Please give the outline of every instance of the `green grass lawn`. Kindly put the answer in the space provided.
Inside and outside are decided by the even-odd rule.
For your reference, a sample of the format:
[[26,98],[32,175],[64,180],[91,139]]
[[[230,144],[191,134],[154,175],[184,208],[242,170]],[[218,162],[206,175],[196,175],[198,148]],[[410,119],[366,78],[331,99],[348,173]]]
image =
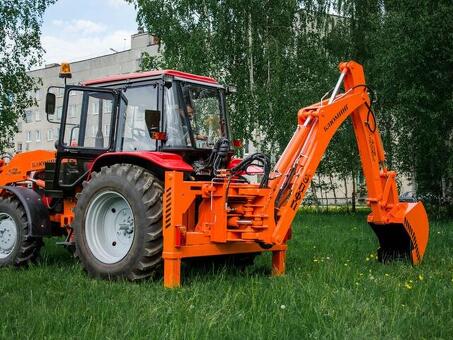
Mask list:
[[431,222],[430,240],[423,264],[417,268],[405,263],[381,264],[375,261],[377,242],[366,222],[365,214],[350,215],[339,213],[323,214],[300,212],[294,224],[293,238],[289,245],[286,277],[270,277],[270,254],[260,256],[254,265],[243,272],[234,268],[204,269],[184,268],[182,289],[164,290],[161,278],[138,284],[92,280],[85,275],[66,250],[53,245],[55,240],[48,240],[41,262],[26,270],[0,269],[1,338],[106,338],[110,339],[131,338],[183,338],[204,339],[231,338],[235,339],[252,338],[345,338],[360,339],[453,338],[453,222]]

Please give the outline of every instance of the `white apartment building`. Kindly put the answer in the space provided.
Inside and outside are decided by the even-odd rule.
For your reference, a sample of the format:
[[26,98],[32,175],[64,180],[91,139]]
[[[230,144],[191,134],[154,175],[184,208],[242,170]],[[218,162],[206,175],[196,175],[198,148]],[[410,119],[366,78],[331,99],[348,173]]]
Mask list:
[[[43,68],[28,72],[33,77],[42,79],[42,86],[34,95],[37,102],[37,106],[26,109],[25,118],[20,120],[18,123],[19,132],[15,135],[14,148],[16,152],[41,149],[48,150],[54,150],[54,145],[59,133],[59,125],[48,122],[45,111],[45,97],[49,86],[63,86],[64,82],[59,76],[59,64],[50,64]],[[68,80],[68,84],[78,84],[84,81],[109,75],[136,72],[140,70],[140,64],[143,52],[153,55],[158,54],[158,40],[153,36],[148,33],[136,33],[131,38],[131,48],[127,50],[76,62],[71,63],[72,78]],[[62,112],[63,89],[57,91],[57,116]]]

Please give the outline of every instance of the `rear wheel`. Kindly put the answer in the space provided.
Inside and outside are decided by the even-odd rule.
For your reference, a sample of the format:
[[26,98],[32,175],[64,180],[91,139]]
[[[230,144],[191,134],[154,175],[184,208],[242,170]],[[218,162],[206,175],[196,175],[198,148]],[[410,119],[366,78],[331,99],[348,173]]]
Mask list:
[[154,175],[141,167],[125,164],[119,164],[108,167],[103,167],[99,173],[93,172],[90,181],[84,183],[84,187],[78,199],[75,213],[74,228],[76,248],[76,253],[86,271],[93,277],[112,279],[125,278],[133,281],[148,277],[161,262],[162,248],[162,184]]
[[27,236],[29,227],[24,209],[18,200],[12,197],[0,199],[0,267],[7,266],[25,266],[37,259],[42,243],[42,238],[34,238]]

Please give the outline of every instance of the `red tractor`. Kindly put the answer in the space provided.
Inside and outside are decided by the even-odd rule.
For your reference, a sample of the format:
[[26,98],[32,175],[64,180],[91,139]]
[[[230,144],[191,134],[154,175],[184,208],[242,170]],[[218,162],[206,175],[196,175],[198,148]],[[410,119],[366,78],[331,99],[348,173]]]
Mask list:
[[[352,117],[367,185],[371,212],[368,221],[380,240],[379,259],[410,258],[415,265],[421,261],[428,239],[428,220],[422,203],[399,202],[394,173],[386,168],[382,145],[368,94],[362,67],[356,62],[340,64],[341,76],[330,98],[299,111],[297,130],[273,170],[268,157],[258,152],[242,160],[234,159],[225,101],[229,88],[221,85],[215,79],[171,70],[146,72],[114,76],[85,82],[82,86],[65,86],[61,117],[55,113],[56,99],[51,86],[46,97],[46,111],[49,121],[60,124],[60,132],[55,151],[35,151],[18,154],[7,164],[0,164],[0,266],[21,266],[35,260],[46,236],[66,236],[64,244],[73,250],[90,276],[110,279],[121,278],[136,280],[148,277],[163,261],[165,287],[179,286],[181,260],[185,258],[221,255],[245,261],[264,251],[273,252],[273,272],[278,275],[284,273],[287,242],[291,236],[291,224],[329,141],[346,118]],[[245,176],[252,166],[262,168],[258,183],[250,183]],[[63,65],[61,76],[70,76],[68,65]],[[338,93],[343,82],[346,93]]]

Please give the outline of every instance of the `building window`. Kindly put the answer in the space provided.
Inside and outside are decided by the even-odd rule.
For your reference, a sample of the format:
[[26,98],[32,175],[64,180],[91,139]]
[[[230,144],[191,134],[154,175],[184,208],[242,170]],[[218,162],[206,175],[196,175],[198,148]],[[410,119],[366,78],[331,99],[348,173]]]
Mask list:
[[40,142],[41,140],[41,134],[40,130],[36,130],[36,142]]
[[22,143],[17,143],[17,152],[22,152],[23,148],[23,147]]
[[38,109],[35,113],[35,121],[41,121],[41,113]]
[[71,104],[69,108],[69,112],[70,118],[76,118],[77,110],[77,105],[73,104]]
[[35,97],[38,102],[41,98],[41,90],[37,90],[35,93]]
[[22,132],[23,126],[22,122],[18,122],[17,125],[18,132]]
[[144,111],[139,111],[138,113],[137,111],[135,117],[136,121],[140,122],[144,121],[144,117],[145,113]]
[[110,124],[106,124],[105,127],[104,131],[104,135],[105,137],[109,137],[110,135]]
[[60,132],[60,128],[56,127],[55,130],[55,138],[58,139],[59,139]]
[[94,101],[93,103],[92,101],[92,114],[94,115],[98,115],[99,113],[99,103],[98,101]]
[[57,109],[56,114],[57,120],[61,120],[62,114],[62,106],[58,106]]
[[53,129],[48,129],[47,134],[47,140],[49,141],[53,141],[54,139],[54,133]]
[[25,113],[25,122],[27,123],[31,123],[32,121],[32,111],[30,110],[26,110]]
[[26,134],[26,142],[31,142],[32,138],[32,134],[31,131],[27,131]]
[[112,112],[112,106],[113,102],[109,100],[104,100],[103,103],[104,110],[104,114],[108,114]]

